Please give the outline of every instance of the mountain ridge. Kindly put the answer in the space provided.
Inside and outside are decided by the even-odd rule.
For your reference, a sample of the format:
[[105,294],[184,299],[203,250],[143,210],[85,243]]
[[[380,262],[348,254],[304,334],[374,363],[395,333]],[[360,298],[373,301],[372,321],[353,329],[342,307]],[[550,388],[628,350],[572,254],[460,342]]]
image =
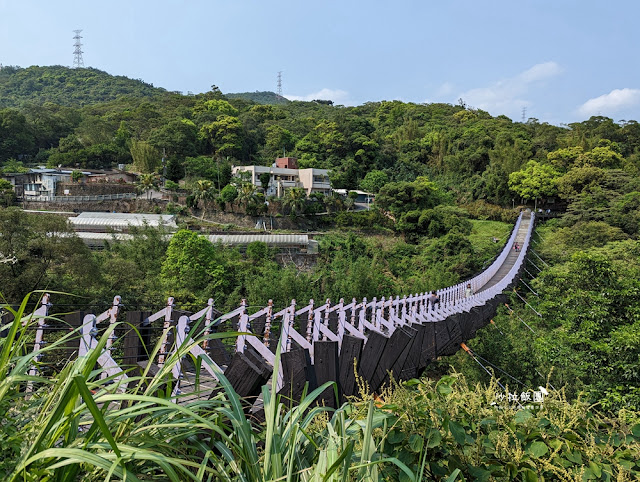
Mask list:
[[152,98],[169,94],[167,90],[141,80],[122,76],[113,75],[101,70],[91,67],[74,69],[67,67],[56,65],[54,66],[32,66],[24,68],[13,66],[6,66],[0,69],[0,108],[17,107],[25,103],[43,104],[49,102],[65,106],[81,106],[112,101],[122,97]]

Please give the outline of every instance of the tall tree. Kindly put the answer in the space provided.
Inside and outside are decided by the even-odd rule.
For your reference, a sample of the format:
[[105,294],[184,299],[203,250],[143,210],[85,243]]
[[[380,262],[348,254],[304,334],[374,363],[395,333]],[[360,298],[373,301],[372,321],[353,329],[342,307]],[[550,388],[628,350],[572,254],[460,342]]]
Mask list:
[[152,146],[148,142],[140,140],[134,140],[131,144],[131,155],[133,159],[135,168],[139,170],[142,173],[148,174],[153,173],[161,166],[161,154]]
[[196,183],[195,188],[192,195],[193,195],[194,204],[198,206],[201,202],[203,207],[202,212],[202,219],[205,216],[207,208],[209,202],[215,198],[215,195],[212,181],[206,180],[198,180]]
[[559,177],[559,173],[550,165],[542,164],[532,160],[522,170],[514,172],[509,175],[509,185],[510,189],[524,199],[529,200],[534,200],[534,209],[537,208],[537,200],[542,197],[551,196],[557,192],[557,181]]

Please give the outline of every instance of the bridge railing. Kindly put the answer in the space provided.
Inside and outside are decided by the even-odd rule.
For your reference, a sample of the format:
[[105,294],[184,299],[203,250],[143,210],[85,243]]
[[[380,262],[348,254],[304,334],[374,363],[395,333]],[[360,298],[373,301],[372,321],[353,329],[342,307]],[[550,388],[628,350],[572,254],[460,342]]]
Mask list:
[[509,254],[516,240],[518,233],[524,214],[525,213],[521,213],[516,222],[509,238],[500,254],[489,267],[481,273],[473,278],[449,287],[437,291],[437,293],[444,304],[455,304],[466,297],[467,284],[471,284],[472,293],[476,293],[493,278],[505,261]]
[[[206,361],[202,366],[215,379],[215,367],[222,369],[231,363],[235,354],[241,354],[253,359],[257,357],[273,369],[277,347],[284,354],[298,348],[306,349],[313,364],[316,358],[316,343],[325,341],[336,342],[340,351],[346,335],[364,342],[376,335],[391,339],[399,328],[401,332],[419,325],[435,325],[457,314],[468,312],[500,294],[513,282],[524,262],[534,224],[533,213],[519,253],[508,273],[492,287],[478,290],[494,277],[511,252],[523,220],[521,214],[507,243],[500,254],[487,270],[472,279],[438,291],[440,302],[435,305],[429,302],[429,293],[356,300],[346,303],[344,298],[333,304],[329,298],[320,304],[311,299],[306,306],[298,306],[296,299],[282,309],[276,309],[271,300],[265,307],[249,307],[245,299],[235,310],[225,314],[216,313],[212,299],[197,313],[186,313],[175,310],[173,298],[169,298],[165,307],[155,313],[127,312],[128,325],[134,326],[139,332],[118,326],[124,339],[122,345],[116,345],[116,332],[112,333],[99,360],[107,376],[112,376],[115,380],[126,381],[125,367],[133,367],[153,344],[160,342],[161,346],[157,360],[148,360],[162,367],[182,343],[189,343],[199,335],[224,330],[242,332],[233,340],[205,339],[202,343],[191,348],[191,354]],[[115,297],[111,307],[99,315],[88,314],[72,325],[79,327],[79,339],[76,343],[77,354],[81,356],[97,346],[101,322],[116,324],[123,312],[120,297]],[[34,351],[38,352],[44,344],[45,317],[51,305],[49,296],[45,296],[37,314],[39,318],[34,344]],[[176,382],[174,394],[180,393],[185,371],[185,363],[181,360],[171,366]],[[284,376],[282,365],[277,377],[279,389],[283,385]],[[468,297],[465,286],[470,282],[476,293]],[[199,322],[198,334],[191,330]],[[140,347],[140,336],[145,346]]]

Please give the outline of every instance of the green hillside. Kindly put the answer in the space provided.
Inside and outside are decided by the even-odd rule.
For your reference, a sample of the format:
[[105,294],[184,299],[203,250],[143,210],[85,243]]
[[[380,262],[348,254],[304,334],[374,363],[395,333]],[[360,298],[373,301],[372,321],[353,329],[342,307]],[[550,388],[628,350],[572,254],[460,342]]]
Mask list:
[[[52,314],[94,310],[120,295],[126,310],[162,308],[171,295],[177,309],[196,311],[213,299],[217,310],[228,312],[245,302],[251,311],[268,303],[277,310],[311,300],[348,301],[426,292],[462,283],[483,270],[503,247],[518,211],[526,205],[543,215],[531,239],[529,260],[491,321],[455,354],[430,361],[423,377],[374,395],[365,393],[333,415],[310,400],[299,403],[297,416],[279,415],[278,397],[263,396],[269,425],[245,417],[244,405],[229,391],[184,407],[173,403],[165,374],[183,357],[171,355],[157,377],[125,386],[93,369],[101,348],[67,366],[68,353],[50,352],[68,341],[47,330],[48,345],[30,356],[35,325],[22,325],[20,312],[0,343],[0,480],[79,480],[136,475],[158,478],[179,464],[178,480],[276,480],[287,476],[261,470],[269,456],[291,455],[268,466],[307,474],[337,481],[338,469],[345,480],[374,480],[366,471],[378,464],[377,480],[640,480],[640,409],[640,123],[599,116],[557,127],[533,118],[521,123],[461,104],[378,101],[350,107],[319,101],[263,105],[273,92],[223,95],[215,85],[205,94],[185,95],[95,70],[58,67],[6,68],[0,72],[0,171],[9,175],[38,165],[104,170],[123,163],[138,174],[141,193],[163,183],[172,201],[147,200],[147,212],[178,214],[180,229],[170,240],[153,227],[130,228],[131,240],[108,243],[103,250],[90,251],[61,216],[21,211],[10,182],[0,178],[0,304],[19,304],[30,290],[52,290]],[[280,155],[296,157],[300,168],[327,169],[333,189],[360,189],[376,194],[370,210],[360,210],[355,198],[287,189],[281,198],[268,195],[272,177],[260,178],[260,186],[232,173],[232,166],[269,165]],[[254,241],[243,250],[212,243],[203,234],[252,229],[259,215],[279,229],[313,232],[319,251],[307,258]],[[38,210],[51,206],[69,210],[72,204],[37,204]],[[288,447],[272,449],[295,434]],[[94,210],[112,210],[101,201]],[[130,325],[118,323],[119,336]],[[105,331],[102,347],[114,331]],[[113,350],[120,356],[123,340]]]
[[289,103],[290,101],[284,97],[280,96],[273,92],[265,91],[261,92],[257,91],[253,92],[236,93],[224,94],[229,99],[242,99],[254,102],[259,104],[270,105],[281,105]]
[[73,69],[62,66],[33,66],[26,68],[8,66],[0,69],[0,107],[16,107],[26,103],[42,104],[49,102],[66,106],[79,106],[111,101],[123,96],[142,98],[147,98],[165,94],[165,90],[139,80],[131,79],[124,76],[113,76],[103,71],[93,68]]

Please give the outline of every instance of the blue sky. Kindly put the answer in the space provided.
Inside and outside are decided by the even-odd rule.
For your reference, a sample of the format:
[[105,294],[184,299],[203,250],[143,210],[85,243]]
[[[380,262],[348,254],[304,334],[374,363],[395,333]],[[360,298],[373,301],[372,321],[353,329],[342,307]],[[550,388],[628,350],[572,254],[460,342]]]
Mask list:
[[84,65],[149,82],[169,90],[204,92],[214,83],[224,92],[276,90],[277,71],[282,71],[283,94],[292,99],[328,98],[339,104],[358,105],[368,101],[389,100],[456,103],[461,97],[466,104],[520,121],[525,107],[527,116],[555,124],[584,120],[593,115],[605,115],[617,120],[640,120],[640,3],[636,0],[515,0],[385,1],[203,0],[113,0],[109,2],[58,0],[0,0],[0,63],[7,65],[73,65],[73,29],[83,29]]

